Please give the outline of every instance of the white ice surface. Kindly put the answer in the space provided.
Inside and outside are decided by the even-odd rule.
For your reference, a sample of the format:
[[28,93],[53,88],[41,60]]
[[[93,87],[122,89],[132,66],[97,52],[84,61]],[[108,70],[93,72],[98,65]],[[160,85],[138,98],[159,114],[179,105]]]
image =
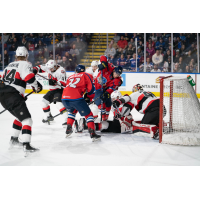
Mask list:
[[[29,166],[48,166],[52,165],[81,166],[141,166],[146,165],[150,166],[152,165],[157,166],[166,165],[164,166],[200,165],[200,147],[192,146],[181,146],[161,144],[156,140],[154,140],[147,134],[142,133],[132,134],[125,134],[103,133],[102,136],[101,141],[96,142],[92,142],[87,132],[81,133],[73,133],[69,138],[65,138],[65,129],[63,129],[61,125],[63,122],[62,116],[57,117],[54,122],[49,125],[42,123],[43,112],[40,105],[43,95],[33,94],[27,99],[27,104],[33,120],[32,135],[32,145],[40,148],[40,152],[32,154],[28,157],[24,159],[24,154],[22,149],[18,148],[9,149],[9,141],[11,136],[14,117],[7,111],[0,115],[0,165]],[[143,116],[134,111],[133,113],[135,121],[139,119]],[[51,105],[52,114],[56,115],[58,112],[54,104]],[[0,104],[0,111],[4,110]]]

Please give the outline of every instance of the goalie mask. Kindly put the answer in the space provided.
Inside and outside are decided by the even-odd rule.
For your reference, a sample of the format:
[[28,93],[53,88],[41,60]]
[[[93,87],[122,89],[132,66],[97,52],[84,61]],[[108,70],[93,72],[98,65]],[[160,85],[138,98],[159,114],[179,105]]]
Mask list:
[[143,91],[143,87],[139,84],[137,84],[133,86],[132,91],[132,92]]

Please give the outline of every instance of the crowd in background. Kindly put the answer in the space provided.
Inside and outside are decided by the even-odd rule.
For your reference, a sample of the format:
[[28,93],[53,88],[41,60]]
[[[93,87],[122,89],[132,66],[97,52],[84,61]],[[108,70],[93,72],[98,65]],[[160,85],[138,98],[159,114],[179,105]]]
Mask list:
[[[146,72],[163,72],[186,73],[198,73],[197,52],[197,33],[173,33],[173,49],[172,55],[171,53],[171,33],[150,33],[146,35]],[[119,65],[124,68],[124,71],[143,72],[144,70],[144,33],[139,34],[135,33],[131,34],[129,33],[119,34],[115,33],[115,35],[106,49],[105,53],[108,57],[111,63],[115,65]],[[173,56],[173,64],[171,65],[171,55]],[[136,47],[137,49],[137,61],[136,58]],[[137,37],[137,44],[135,42]],[[135,66],[137,62],[137,67]],[[173,66],[172,70],[171,66]]]
[[[34,66],[46,63],[49,59],[53,59],[53,34],[49,33],[37,33],[39,34],[33,33],[3,33],[4,51],[4,64],[5,68],[10,62],[12,62],[16,60],[15,52],[18,46],[25,46],[29,53],[28,61],[32,63]],[[84,53],[87,49],[87,46],[91,38],[91,34],[75,33],[55,33],[55,59],[57,63],[64,67],[68,71],[74,71],[76,66],[79,62]],[[0,36],[1,45],[0,50],[0,70],[2,67],[3,61],[2,50],[1,46],[2,46],[2,40]]]
[[[144,33],[115,33],[105,52],[108,57],[109,61],[116,65],[122,66],[125,71],[140,72],[144,72],[144,51],[146,51],[146,72],[163,72],[186,73],[198,73],[197,52],[197,33],[173,33],[173,52],[171,53],[171,33],[146,33],[146,49],[144,49]],[[29,53],[28,61],[35,65],[45,64],[49,59],[53,59],[53,33],[3,33],[4,51],[4,65],[5,67],[11,62],[16,60],[15,53],[18,46],[24,46],[28,49]],[[79,64],[80,60],[85,52],[87,51],[87,47],[91,39],[92,34],[74,33],[55,33],[55,60],[68,71],[74,71],[76,65]],[[2,40],[0,34],[0,71],[2,68],[3,59],[2,52]],[[171,66],[171,54],[173,57],[173,62]],[[136,46],[137,48],[137,59],[136,56]],[[137,37],[137,46],[135,42]]]

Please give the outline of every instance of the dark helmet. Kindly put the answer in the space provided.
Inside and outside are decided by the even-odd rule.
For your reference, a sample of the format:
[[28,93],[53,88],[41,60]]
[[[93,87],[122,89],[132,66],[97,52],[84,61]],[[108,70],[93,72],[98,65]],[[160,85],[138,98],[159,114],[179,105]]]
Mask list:
[[75,70],[77,73],[84,72],[85,72],[85,66],[84,65],[80,65],[80,64],[76,66]]
[[123,71],[123,68],[120,66],[116,66],[113,71],[117,73],[119,75],[121,75]]

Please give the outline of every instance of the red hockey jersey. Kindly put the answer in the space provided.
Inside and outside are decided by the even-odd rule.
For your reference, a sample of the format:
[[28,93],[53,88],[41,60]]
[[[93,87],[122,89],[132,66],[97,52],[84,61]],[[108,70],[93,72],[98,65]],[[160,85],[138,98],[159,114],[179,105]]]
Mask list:
[[[108,63],[108,67],[104,69],[101,71],[99,71],[97,77],[95,79],[95,86],[96,90],[101,90],[102,85],[101,87],[102,82],[103,81],[103,88],[105,88],[103,89],[108,88],[105,90],[111,94],[114,91],[118,89],[118,88],[122,83],[121,77],[115,78],[114,79],[112,75],[114,68],[113,66],[112,68],[112,64]],[[102,74],[103,72],[103,79],[102,81]]]
[[88,95],[92,95],[93,94],[95,90],[92,78],[92,75],[89,74],[84,72],[80,72],[82,73],[77,73],[72,75],[67,79],[66,88],[63,90],[62,99],[67,100],[77,100],[82,99],[85,92],[87,91]]

